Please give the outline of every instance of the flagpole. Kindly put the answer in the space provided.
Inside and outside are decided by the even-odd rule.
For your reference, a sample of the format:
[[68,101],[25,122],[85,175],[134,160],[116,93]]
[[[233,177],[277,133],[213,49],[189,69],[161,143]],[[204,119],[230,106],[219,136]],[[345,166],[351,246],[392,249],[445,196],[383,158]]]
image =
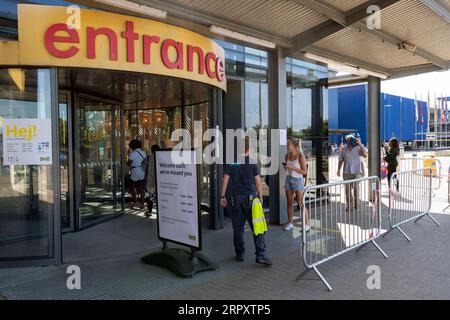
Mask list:
[[427,126],[425,137],[426,142],[427,146],[427,148],[430,148],[430,142],[428,139],[430,131],[430,117],[431,111],[430,94],[428,89],[427,94],[427,124],[426,122]]
[[400,117],[400,132],[399,139],[401,140],[399,140],[401,143],[402,139],[402,97],[400,97],[400,111],[399,109]]
[[423,142],[423,147],[425,147],[424,138],[423,139],[424,125],[424,104],[422,94],[421,95],[421,104],[420,115],[421,133],[420,138],[421,136],[421,146]]
[[440,147],[442,147],[444,142],[444,123],[445,119],[444,102],[443,96],[441,93],[441,142]]
[[434,147],[436,147],[437,143],[438,135],[437,137],[438,131],[437,126],[438,122],[437,121],[438,117],[437,100],[437,95],[435,91],[434,98],[434,133],[435,137],[434,142]]
[[448,143],[447,139],[448,135],[448,113],[447,96],[445,99],[445,133],[446,131],[445,137],[446,141],[445,139],[445,147],[447,147]]
[[442,147],[442,128],[443,130],[442,125],[442,101],[443,103],[442,95],[442,91],[441,94],[441,103],[440,107],[441,111],[440,116],[439,126],[441,130],[441,132],[439,136],[439,141],[440,139],[439,146],[440,147]]

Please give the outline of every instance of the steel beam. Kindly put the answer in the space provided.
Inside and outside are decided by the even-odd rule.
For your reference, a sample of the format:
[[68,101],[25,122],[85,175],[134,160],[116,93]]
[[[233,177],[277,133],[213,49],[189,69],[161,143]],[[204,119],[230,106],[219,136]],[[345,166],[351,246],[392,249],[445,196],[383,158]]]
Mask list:
[[[279,47],[269,52],[269,125],[271,129],[286,129],[288,127],[286,114],[287,110],[286,92],[287,88],[286,77],[286,60],[283,55],[282,48]],[[284,182],[286,178],[286,174],[281,162],[284,161],[284,157],[287,151],[287,145],[280,145],[280,149],[274,152],[279,152],[279,159],[278,168],[280,168],[277,174],[269,176],[270,194],[270,220],[279,224],[283,224],[288,222],[287,211],[287,201],[284,195]],[[271,134],[268,138],[271,139]]]
[[[287,51],[289,55],[294,49],[299,50],[303,49],[312,44],[346,27],[353,25],[365,32],[369,33],[381,40],[401,48],[401,44],[404,40],[398,38],[383,31],[374,29],[369,29],[361,20],[368,16],[367,12],[367,8],[372,5],[376,5],[382,10],[398,2],[400,0],[371,0],[364,3],[345,13],[324,3],[320,0],[291,0],[328,17],[331,20],[321,24],[322,28],[320,33],[313,28],[302,33],[292,38],[293,47]],[[430,62],[443,69],[449,69],[449,62],[438,57],[427,51],[417,47],[413,54]],[[450,19],[450,13],[436,0],[423,0],[423,2],[427,2],[430,7],[433,3],[433,10],[438,11],[442,16],[448,14]],[[345,17],[345,22],[343,22],[343,14]],[[327,10],[323,9],[327,6]]]
[[307,8],[323,15],[330,19],[322,23],[293,37],[292,38],[292,48],[286,50],[286,55],[292,54],[294,52],[305,48],[363,19],[367,17],[367,8],[371,5],[377,5],[382,10],[399,1],[400,0],[370,0],[352,9],[346,13],[339,10],[319,0],[290,0]]
[[209,14],[172,2],[168,0],[160,1],[162,0],[132,0],[135,2],[162,10],[166,11],[170,15],[196,23],[207,25],[215,25],[251,36],[274,42],[278,45],[284,47],[291,47],[292,45],[289,38],[276,35],[241,24],[240,24]]
[[381,139],[380,135],[381,125],[381,100],[380,96],[381,90],[381,83],[379,78],[369,76],[367,81],[368,87],[368,93],[367,97],[368,105],[368,134],[369,132],[368,141],[368,176],[380,176],[381,158]]
[[297,35],[292,38],[292,48],[286,49],[284,52],[284,56],[289,56],[296,52],[301,50],[313,44],[319,40],[323,39],[345,28],[340,24],[332,20],[328,20],[304,32]]
[[339,62],[348,64],[349,66],[358,67],[384,74],[390,77],[390,70],[378,66],[365,61],[364,61],[347,56],[328,51],[312,46],[307,49],[308,52]]
[[440,16],[450,23],[450,10],[447,5],[446,5],[440,0],[420,0],[420,1]]
[[368,17],[369,15],[367,12],[367,10],[370,6],[374,5],[378,7],[381,11],[395,4],[401,0],[370,0],[348,11],[346,15],[346,25],[349,26],[363,19]]
[[406,67],[391,69],[388,71],[392,74],[391,75],[388,79],[393,79],[398,78],[425,73],[437,71],[441,70],[441,68],[433,64],[429,63],[430,64],[426,64],[415,66]]
[[[367,28],[366,24],[362,22],[359,22],[354,25],[359,29],[376,37],[384,42],[389,43],[395,46],[397,46],[400,50],[403,40],[385,32],[377,29],[370,30],[372,29]],[[425,50],[421,49],[417,47],[414,53],[412,52],[410,53],[422,58],[444,69],[449,69],[449,62],[440,58]]]
[[299,4],[304,7],[316,12],[342,25],[346,26],[346,15],[342,12],[330,6],[330,5],[319,0],[289,0],[292,2]]

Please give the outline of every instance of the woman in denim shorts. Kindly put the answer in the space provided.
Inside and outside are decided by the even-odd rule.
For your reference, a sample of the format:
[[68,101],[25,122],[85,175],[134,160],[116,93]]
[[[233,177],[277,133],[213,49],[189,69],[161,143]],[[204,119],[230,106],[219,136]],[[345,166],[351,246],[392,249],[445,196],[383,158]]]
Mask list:
[[[305,186],[305,181],[304,177],[307,173],[306,159],[301,149],[301,145],[300,140],[291,138],[288,142],[287,146],[288,148],[288,152],[285,157],[285,163],[284,167],[286,171],[287,177],[286,175],[285,190],[287,199],[288,215],[288,223],[283,230],[289,231],[293,229],[294,203],[294,194],[300,209],[302,206],[303,191]],[[303,219],[303,231],[306,232],[310,230],[307,219]]]

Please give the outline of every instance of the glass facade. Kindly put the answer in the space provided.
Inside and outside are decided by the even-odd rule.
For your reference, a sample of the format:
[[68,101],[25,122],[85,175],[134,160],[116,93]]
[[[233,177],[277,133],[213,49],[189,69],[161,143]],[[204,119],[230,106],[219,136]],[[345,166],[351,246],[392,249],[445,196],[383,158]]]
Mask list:
[[326,181],[328,176],[328,102],[327,92],[329,72],[327,67],[309,62],[288,58],[286,64],[287,78],[286,101],[287,131],[288,137],[300,138],[302,142],[302,148],[307,158],[308,166],[308,182],[313,183],[322,183]]
[[[129,211],[128,206],[130,200],[127,156],[130,140],[137,139],[142,143],[144,151],[150,156],[152,144],[163,148],[172,148],[175,143],[171,141],[171,135],[177,129],[186,128],[193,138],[196,133],[201,137],[206,130],[212,126],[212,109],[211,94],[214,89],[205,85],[173,78],[100,70],[93,71],[60,68],[58,72],[59,86],[59,102],[61,181],[61,222],[63,230],[68,231],[80,230]],[[202,209],[211,213],[214,209],[211,203],[211,165],[204,164],[199,168]],[[201,121],[200,132],[195,132],[194,121]],[[154,180],[150,179],[147,190],[154,191]],[[204,147],[209,142],[202,142]],[[194,147],[194,139],[190,144]]]
[[[224,128],[243,128],[244,130],[253,129],[257,132],[259,139],[263,140],[262,146],[263,150],[258,150],[265,155],[267,154],[268,144],[267,136],[264,132],[260,135],[259,129],[269,129],[269,95],[268,74],[269,70],[268,61],[268,52],[248,47],[233,43],[216,40],[220,46],[225,49],[225,61],[227,78],[240,82],[240,88],[242,88],[240,106],[240,112],[243,116],[240,119],[240,123],[233,123],[225,121]],[[270,189],[268,177],[263,177],[264,208],[269,208],[269,195]],[[228,92],[231,97],[235,92]],[[232,121],[238,121],[236,117]],[[224,110],[224,112],[229,112],[229,110]]]
[[52,240],[54,207],[53,203],[54,181],[52,165],[5,165],[3,155],[3,141],[5,132],[3,124],[4,119],[51,119],[51,103],[50,70],[46,69],[0,69],[0,146],[1,150],[0,169],[0,259],[23,258],[50,258],[53,254],[53,244]]
[[217,43],[225,49],[225,59],[227,77],[238,78],[244,82],[244,125],[245,129],[254,128],[252,129],[268,128],[269,124],[268,117],[269,112],[268,77],[268,52],[232,43],[216,40]]
[[[54,146],[59,154],[59,166],[57,177],[53,166],[5,166],[1,163],[0,180],[0,259],[50,257],[54,254],[53,235],[54,189],[60,190],[59,217],[62,231],[77,231],[125,212],[127,184],[126,150],[131,139],[141,139],[148,154],[153,144],[171,148],[170,133],[179,128],[185,128],[194,133],[194,121],[202,121],[201,132],[221,124],[223,128],[270,129],[269,52],[233,43],[216,40],[225,50],[226,59],[225,64],[229,90],[224,97],[223,111],[217,89],[193,82],[172,78],[123,72],[58,68],[58,112],[53,113],[53,120],[59,128],[59,144]],[[328,67],[313,63],[287,58],[286,63],[286,115],[288,137],[301,137],[309,165],[308,180],[312,183],[321,183],[327,180],[328,109],[327,104]],[[0,69],[0,120],[6,118],[51,118],[51,87],[57,84],[50,81],[50,69],[5,69]],[[217,210],[218,195],[217,174],[222,172],[213,166],[203,165],[200,170],[200,186],[202,209],[211,212]],[[264,208],[270,208],[269,196],[273,190],[274,179],[263,177]],[[14,19],[15,11],[9,11],[9,6],[15,7],[19,1],[8,0],[0,5],[0,16]],[[260,136],[264,143],[260,152],[267,155],[268,136]],[[47,4],[68,5],[62,1],[41,1]],[[229,99],[233,109],[225,106]]]

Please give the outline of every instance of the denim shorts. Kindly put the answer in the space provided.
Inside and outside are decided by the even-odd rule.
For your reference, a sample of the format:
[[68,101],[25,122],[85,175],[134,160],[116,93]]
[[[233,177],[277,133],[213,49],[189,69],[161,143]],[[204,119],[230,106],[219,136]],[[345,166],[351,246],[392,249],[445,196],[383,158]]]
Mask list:
[[287,190],[299,191],[303,191],[304,189],[304,179],[303,177],[299,178],[296,178],[291,176],[287,176],[286,179],[284,188]]

